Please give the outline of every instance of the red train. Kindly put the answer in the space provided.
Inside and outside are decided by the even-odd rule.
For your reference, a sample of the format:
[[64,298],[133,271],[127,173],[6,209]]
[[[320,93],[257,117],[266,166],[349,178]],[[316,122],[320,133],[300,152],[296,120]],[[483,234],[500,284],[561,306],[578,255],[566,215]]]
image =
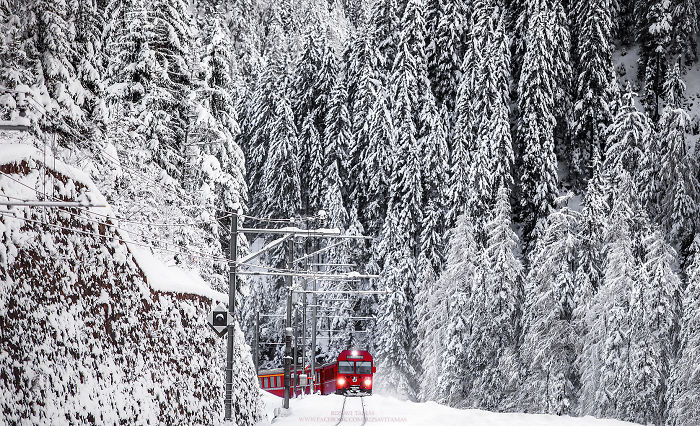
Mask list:
[[[339,355],[337,361],[316,367],[314,391],[325,395],[333,393],[344,395],[371,395],[373,386],[373,374],[376,370],[371,353],[361,350],[344,350]],[[284,396],[284,368],[268,370],[261,370],[258,374],[261,388],[280,397]],[[311,386],[310,367],[308,366],[304,369],[298,369],[296,374],[292,370],[292,388],[291,395],[296,396],[304,393],[311,394]],[[308,378],[308,386],[301,386],[298,379],[300,374],[306,374]]]

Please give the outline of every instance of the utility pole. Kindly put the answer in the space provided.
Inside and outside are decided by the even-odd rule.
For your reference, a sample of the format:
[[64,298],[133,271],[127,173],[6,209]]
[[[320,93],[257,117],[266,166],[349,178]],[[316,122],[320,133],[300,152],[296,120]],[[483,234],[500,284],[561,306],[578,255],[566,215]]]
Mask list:
[[255,341],[254,360],[256,372],[256,374],[259,370],[259,344],[260,322],[260,306],[258,303],[258,307],[256,311],[255,322]]
[[294,334],[293,371],[294,371],[293,380],[293,394],[296,398],[297,392],[297,387],[299,383],[298,366],[298,347],[300,327],[298,303],[296,303],[294,313],[294,328],[293,326]]
[[[312,301],[313,309],[312,315],[311,348],[311,359],[312,389],[313,394],[315,391],[316,377],[315,373],[316,369],[316,344],[317,324],[318,302],[318,297],[316,293],[313,293],[313,303]],[[315,246],[314,250],[319,251],[319,238],[314,239]],[[313,291],[317,291],[317,280],[312,277],[313,287]],[[317,265],[320,255],[318,252],[315,256]],[[315,271],[321,268],[318,266],[312,266],[314,271]]]
[[[306,293],[303,294],[302,309],[302,319],[301,323],[302,337],[302,348],[301,352],[302,360],[302,371],[305,371],[306,361],[306,356],[307,346],[306,342],[307,312],[307,295]],[[303,285],[303,290],[306,291],[307,290],[308,280],[304,278]],[[306,392],[306,386],[302,390],[302,396]],[[308,247],[308,241],[305,241],[305,246]],[[307,382],[308,384],[308,377]]]
[[[285,347],[284,370],[284,395],[283,408],[288,409],[289,407],[291,376],[290,372],[292,353],[291,343],[292,335],[291,321],[292,299],[292,276],[285,276],[287,291],[286,323],[285,334]],[[293,240],[291,240],[286,242],[287,267],[291,269],[293,260]]]
[[235,324],[235,297],[237,282],[237,254],[238,232],[238,215],[234,213],[231,218],[230,252],[229,255],[230,260],[229,283],[229,293],[227,335],[227,344],[226,367],[225,373],[226,377],[225,386],[225,398],[224,402],[225,408],[224,420],[232,420],[232,402],[233,394],[232,390],[233,382],[233,358],[234,346]]

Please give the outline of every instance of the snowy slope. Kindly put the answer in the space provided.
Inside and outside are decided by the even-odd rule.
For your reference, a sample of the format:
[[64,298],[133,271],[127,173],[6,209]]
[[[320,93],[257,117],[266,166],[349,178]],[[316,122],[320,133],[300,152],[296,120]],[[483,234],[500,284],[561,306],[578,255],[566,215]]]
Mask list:
[[[118,224],[107,208],[86,210],[76,208],[50,209],[0,206],[0,387],[0,424],[217,424],[221,420],[223,396],[224,339],[216,338],[206,325],[206,316],[213,303],[224,299],[199,278],[181,269],[167,267],[143,249],[131,247],[119,231]],[[18,140],[6,134],[0,144],[0,201],[15,198],[35,200],[47,182],[46,192],[63,201],[105,201],[92,182],[78,170],[51,158],[43,162],[43,154],[29,145],[7,144]],[[235,341],[240,351],[235,366],[239,385],[236,390],[235,412],[240,426],[256,420],[258,393],[250,352],[239,330]]]
[[[377,394],[364,398],[367,425],[378,424],[393,424],[409,426],[558,426],[614,426],[633,425],[626,422],[588,417],[581,418],[534,414],[510,413],[496,413],[479,410],[463,410],[452,408],[432,402],[418,403],[400,400],[392,397]],[[268,415],[268,423],[262,421],[261,425],[272,424],[276,426],[309,425],[334,425],[338,422],[343,404],[343,397],[335,395],[319,396],[315,395],[294,399],[290,402],[290,409],[287,416],[280,416],[273,419],[274,409],[281,406],[282,399],[268,393],[264,398]],[[345,404],[345,411],[341,425],[361,425],[363,419],[361,398],[348,398]]]

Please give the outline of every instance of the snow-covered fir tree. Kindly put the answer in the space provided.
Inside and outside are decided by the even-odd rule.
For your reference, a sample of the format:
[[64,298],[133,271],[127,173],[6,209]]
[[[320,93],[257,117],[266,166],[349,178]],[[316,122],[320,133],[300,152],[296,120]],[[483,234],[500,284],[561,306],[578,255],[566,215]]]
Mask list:
[[468,14],[467,2],[461,0],[457,1],[434,0],[434,27],[428,29],[428,46],[429,74],[435,96],[438,104],[446,106],[449,111],[454,109],[456,94],[459,83],[459,75],[462,64],[462,52],[465,39]]
[[519,126],[519,134],[522,153],[521,178],[522,214],[525,225],[525,242],[527,246],[538,234],[537,228],[542,226],[552,207],[557,193],[557,162],[555,153],[554,132],[556,121],[554,114],[554,88],[557,83],[553,80],[556,70],[550,54],[556,48],[547,28],[555,15],[543,8],[539,8],[530,19],[526,37],[527,48],[518,86],[520,115]]
[[[425,392],[435,392],[437,400],[452,406],[462,406],[470,390],[474,375],[465,377],[466,368],[470,365],[467,350],[472,336],[470,332],[470,299],[473,288],[480,288],[477,283],[484,282],[484,258],[482,248],[477,242],[474,222],[464,215],[459,217],[456,227],[450,230],[446,266],[436,285],[438,293],[430,296],[431,315],[422,326],[428,328],[441,322],[445,325],[439,328],[444,331],[438,335],[426,332],[424,337],[426,340],[424,356],[425,372],[427,383],[438,388]],[[436,381],[428,376],[429,373],[439,373]]]
[[700,188],[697,176],[697,162],[693,154],[689,149],[687,135],[691,125],[690,117],[682,104],[684,97],[685,85],[680,76],[679,64],[675,64],[667,78],[665,86],[666,94],[666,105],[659,123],[659,132],[648,138],[641,180],[643,196],[651,215],[660,221],[673,240],[683,242],[691,238],[697,225],[697,204]]
[[465,379],[472,385],[466,400],[468,406],[492,410],[503,409],[513,402],[519,370],[516,348],[517,340],[520,333],[523,297],[522,279],[523,267],[516,254],[518,238],[511,228],[511,209],[508,198],[508,190],[502,186],[498,192],[496,203],[485,226],[486,242],[483,254],[486,258],[484,275],[483,279],[473,281],[467,311],[469,315],[467,321],[470,327],[467,345],[467,362],[465,370],[472,376]]
[[624,170],[630,174],[633,180],[638,177],[645,154],[645,146],[651,131],[649,121],[645,113],[637,110],[634,101],[636,95],[628,85],[626,92],[623,96],[619,110],[607,131],[608,135],[606,143],[605,158],[603,165],[604,170],[614,178],[614,174],[620,170]]
[[671,40],[671,27],[673,20],[671,8],[673,2],[664,0],[651,0],[634,5],[639,9],[637,14],[638,18],[637,27],[638,34],[637,38],[641,45],[640,66],[639,72],[644,82],[644,90],[642,96],[645,107],[651,118],[655,121],[659,119],[663,94],[663,85],[668,65],[668,57]]
[[506,32],[505,12],[497,6],[486,4],[474,12],[480,17],[475,20],[480,27],[471,36],[480,38],[485,52],[482,57],[483,63],[478,69],[475,98],[472,107],[477,118],[474,135],[474,143],[467,174],[469,193],[467,197],[467,213],[473,217],[482,217],[495,203],[497,193],[500,187],[510,188],[513,183],[512,171],[514,158],[510,129],[509,110],[509,65],[510,61],[508,36]]
[[685,272],[687,278],[686,287],[682,294],[682,318],[680,322],[680,340],[679,357],[673,364],[671,379],[667,399],[669,403],[668,418],[668,424],[675,425],[687,425],[696,423],[700,421],[700,408],[696,403],[700,386],[700,378],[697,367],[700,362],[700,335],[696,332],[700,326],[700,300],[697,296],[700,291],[700,236],[696,235],[690,249],[691,259]]
[[574,405],[576,390],[575,386],[574,363],[576,356],[576,335],[572,319],[575,306],[576,274],[578,267],[579,232],[578,215],[566,206],[551,213],[531,255],[531,268],[525,280],[525,304],[523,318],[524,333],[521,353],[527,372],[523,390],[525,409],[560,415],[569,413]]
[[267,217],[278,218],[286,218],[293,217],[301,208],[301,190],[299,176],[299,150],[297,132],[291,107],[283,85],[282,92],[273,95],[274,108],[269,125],[269,141],[262,179],[261,191],[264,195],[260,201],[262,204],[259,211]]
[[612,60],[612,6],[610,0],[597,0],[585,2],[576,2],[573,20],[576,24],[577,43],[574,47],[576,60],[574,68],[574,79],[576,83],[571,130],[572,134],[570,152],[570,166],[571,179],[576,187],[582,187],[593,172],[592,159],[595,151],[604,151],[606,128],[612,120],[612,94],[616,85]]
[[669,371],[673,348],[678,309],[677,302],[677,294],[680,288],[680,281],[674,270],[675,264],[675,250],[669,246],[657,229],[645,238],[645,261],[631,296],[629,318],[630,336],[628,366],[632,393],[619,395],[619,417],[636,422],[662,424],[666,412],[665,397],[667,391]]

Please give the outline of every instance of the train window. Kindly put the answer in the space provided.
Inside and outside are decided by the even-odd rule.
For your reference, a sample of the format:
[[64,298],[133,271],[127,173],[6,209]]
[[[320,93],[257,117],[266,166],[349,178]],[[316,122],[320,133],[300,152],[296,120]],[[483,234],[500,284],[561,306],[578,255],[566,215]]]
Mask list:
[[371,362],[367,361],[358,361],[356,364],[357,374],[370,374],[372,373],[372,369]]
[[339,361],[338,364],[338,370],[339,374],[350,374],[354,373],[354,367],[353,362],[343,361]]
[[276,382],[276,387],[282,387],[282,382],[281,384],[282,378],[281,376],[277,376],[276,379],[275,384]]

